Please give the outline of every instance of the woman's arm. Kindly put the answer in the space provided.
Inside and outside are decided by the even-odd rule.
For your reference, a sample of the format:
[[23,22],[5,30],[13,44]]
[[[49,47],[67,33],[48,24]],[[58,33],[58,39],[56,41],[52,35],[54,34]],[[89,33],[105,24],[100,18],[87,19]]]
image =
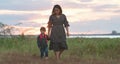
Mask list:
[[66,27],[66,33],[68,37],[69,35],[69,29],[67,25]]
[[64,14],[65,22],[64,20],[64,25],[66,29],[66,35],[69,36],[69,24],[65,15]]
[[51,33],[51,27],[48,27],[48,37],[50,37]]
[[49,18],[48,24],[47,28],[48,26],[48,37],[50,38],[52,25],[52,14]]

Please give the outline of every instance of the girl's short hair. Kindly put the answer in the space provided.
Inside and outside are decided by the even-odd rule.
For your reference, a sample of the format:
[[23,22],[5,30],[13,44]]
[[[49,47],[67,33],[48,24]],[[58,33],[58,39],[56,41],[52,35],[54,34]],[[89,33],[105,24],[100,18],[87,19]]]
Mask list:
[[41,27],[40,30],[41,31],[46,31],[46,28],[45,27]]
[[52,12],[52,15],[55,15],[54,11],[55,13],[55,8],[58,8],[60,10],[60,14],[62,14],[62,10],[61,6],[57,4],[58,5],[54,5]]

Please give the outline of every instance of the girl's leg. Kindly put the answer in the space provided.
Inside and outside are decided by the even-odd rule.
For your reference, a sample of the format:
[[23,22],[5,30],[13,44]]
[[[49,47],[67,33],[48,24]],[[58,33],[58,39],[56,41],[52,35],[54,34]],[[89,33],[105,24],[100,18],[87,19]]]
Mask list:
[[45,50],[45,59],[48,59],[48,46]]
[[44,54],[44,50],[42,49],[40,49],[40,54],[41,52],[40,57],[43,58]]

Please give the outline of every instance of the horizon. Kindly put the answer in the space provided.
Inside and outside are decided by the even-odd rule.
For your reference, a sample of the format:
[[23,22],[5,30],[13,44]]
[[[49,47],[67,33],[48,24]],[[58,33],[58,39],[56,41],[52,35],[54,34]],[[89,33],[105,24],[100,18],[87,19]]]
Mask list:
[[[40,33],[39,30],[40,27],[43,26],[47,28],[47,23],[51,14],[52,9],[55,4],[59,4],[62,8],[63,12],[63,14],[65,14],[69,22],[70,26],[70,33],[75,34],[106,34],[110,33],[114,30],[120,33],[120,21],[120,1],[118,0],[110,0],[112,1],[106,0],[71,0],[67,1],[63,0],[26,0],[22,1],[18,0],[1,0],[0,3],[0,22],[1,22],[15,28],[13,34],[17,34],[20,35],[23,33],[26,35],[36,35]],[[27,5],[26,3],[27,1]]]

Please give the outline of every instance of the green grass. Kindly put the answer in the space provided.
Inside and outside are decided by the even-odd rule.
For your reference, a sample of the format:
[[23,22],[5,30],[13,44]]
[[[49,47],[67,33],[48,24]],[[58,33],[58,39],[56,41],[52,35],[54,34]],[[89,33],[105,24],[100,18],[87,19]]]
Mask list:
[[[63,59],[69,58],[86,59],[90,58],[103,59],[116,59],[120,58],[120,39],[118,38],[108,39],[110,38],[71,38],[67,39],[67,41],[68,47],[69,49],[63,53]],[[36,39],[34,38],[24,38],[26,39],[18,38],[1,38],[0,41],[0,53],[2,53],[17,52],[22,54],[24,53],[28,53],[32,55],[35,54],[39,55],[39,49],[37,47]],[[53,56],[53,52],[51,50],[49,54],[50,57]]]
[[99,38],[85,38],[87,39],[83,38],[77,38],[73,39],[68,39],[69,50],[68,51],[70,55],[76,55],[76,57],[82,58],[80,57],[85,58],[112,58],[110,59],[116,58],[120,58],[120,39],[111,39],[103,38],[105,39],[101,38],[103,39]]
[[20,39],[22,38],[6,38],[4,39],[0,39],[0,45],[1,49],[0,47],[0,52],[13,52],[11,51],[22,53],[33,53],[38,52],[37,44],[36,43],[36,39],[30,38]]

